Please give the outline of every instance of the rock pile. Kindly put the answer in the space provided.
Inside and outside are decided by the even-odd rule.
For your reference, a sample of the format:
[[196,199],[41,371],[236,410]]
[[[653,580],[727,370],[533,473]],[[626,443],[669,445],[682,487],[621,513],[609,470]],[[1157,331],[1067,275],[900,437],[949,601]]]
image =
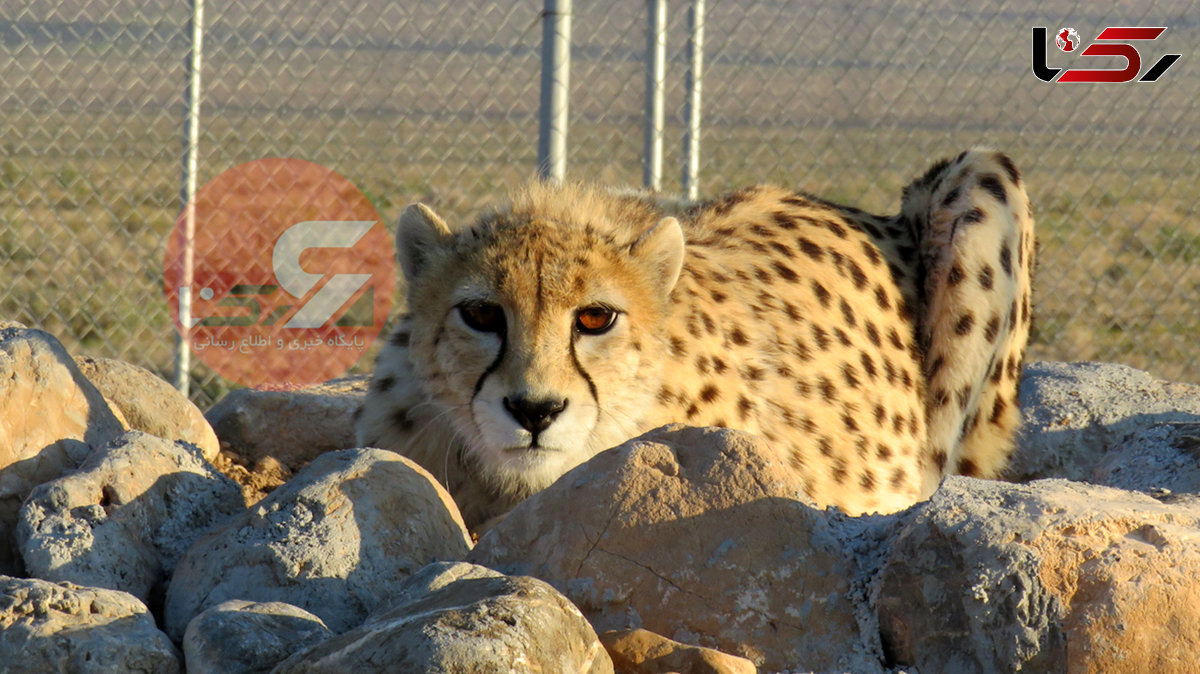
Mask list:
[[1200,388],[1160,381],[1117,364],[1030,364],[1021,393],[1027,426],[1007,483],[950,477],[930,500],[898,514],[854,518],[803,504],[790,471],[754,436],[722,429],[663,427],[598,456],[523,503],[474,545],[451,499],[427,472],[392,452],[353,447],[349,416],[364,391],[359,380],[296,393],[238,392],[204,415],[152,374],[121,362],[72,358],[51,335],[0,323],[0,660],[6,671],[287,672],[524,672],[978,671],[1187,672],[1200,670]]

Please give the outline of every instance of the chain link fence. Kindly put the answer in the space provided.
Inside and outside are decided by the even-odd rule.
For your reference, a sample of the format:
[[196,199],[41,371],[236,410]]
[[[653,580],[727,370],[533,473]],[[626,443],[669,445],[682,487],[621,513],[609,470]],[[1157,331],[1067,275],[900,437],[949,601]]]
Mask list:
[[[1031,358],[1102,359],[1128,363],[1168,378],[1200,382],[1200,223],[1200,81],[1193,38],[1200,15],[1195,2],[1163,0],[1102,7],[1079,3],[1022,1],[963,5],[942,0],[845,3],[774,0],[707,0],[699,185],[701,197],[755,182],[775,181],[880,212],[896,211],[902,186],[935,159],[978,143],[1006,150],[1023,168],[1037,213],[1041,248],[1036,288],[1037,322]],[[206,7],[198,175],[200,185],[238,163],[265,157],[294,157],[325,165],[356,183],[389,223],[411,200],[428,202],[449,218],[464,218],[536,173],[541,0],[474,2],[249,0]],[[184,108],[191,13],[186,4],[167,0],[0,0],[0,317],[47,329],[76,354],[123,358],[170,378],[175,335],[163,296],[162,267],[166,237],[179,213]],[[635,185],[641,181],[647,5],[638,0],[607,3],[574,2],[567,175],[574,179]],[[1138,43],[1145,69],[1166,52],[1184,55],[1157,83],[1079,85],[1042,83],[1031,72],[1031,27],[1076,27],[1086,43],[1105,26],[1167,26],[1161,39]],[[664,192],[680,190],[686,2],[668,2]],[[232,386],[193,362],[191,395],[203,408]],[[1051,66],[1079,65],[1078,58],[1050,47]],[[1091,67],[1121,68],[1120,58],[1089,57]],[[370,354],[356,368],[370,369]]]

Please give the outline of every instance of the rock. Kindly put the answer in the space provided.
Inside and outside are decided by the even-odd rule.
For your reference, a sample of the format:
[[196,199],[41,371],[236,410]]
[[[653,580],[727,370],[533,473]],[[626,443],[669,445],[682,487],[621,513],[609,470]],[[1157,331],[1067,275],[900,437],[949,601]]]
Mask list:
[[1147,495],[1058,480],[1018,485],[956,477],[947,479],[929,502],[915,508],[891,551],[880,580],[877,606],[885,650],[892,665],[914,665],[921,671],[989,672],[1014,670],[1092,672],[1194,672],[1200,638],[1200,497],[1158,500]]
[[754,436],[734,431],[673,426],[660,428],[597,456],[516,507],[503,522],[483,536],[468,560],[514,575],[529,575],[548,581],[579,606],[599,632],[641,627],[675,640],[738,655],[770,670],[796,667],[869,671],[878,667],[870,637],[861,632],[852,590],[861,569],[843,538],[880,518],[849,518],[798,502],[799,478]]
[[657,674],[671,672],[683,674],[756,674],[757,668],[748,660],[713,650],[679,643],[643,629],[605,632],[599,638],[612,658],[617,674]]
[[239,463],[253,470],[265,457],[272,457],[294,472],[326,452],[356,447],[353,416],[367,390],[368,380],[367,376],[354,376],[295,391],[272,391],[241,389],[229,393],[208,411],[206,417],[219,438],[222,449],[237,455]]
[[119,360],[105,358],[75,357],[75,361],[80,370],[96,387],[125,420],[128,428],[169,440],[180,440],[198,446],[206,460],[212,462],[220,448],[217,437],[199,409],[167,382],[145,369]]
[[297,652],[333,636],[320,618],[298,607],[278,602],[258,603],[231,599],[199,613],[188,625],[182,642],[188,674],[246,674],[270,672],[277,664]]
[[1039,478],[1057,477],[1135,490],[1169,489],[1173,491],[1200,492],[1200,404],[1200,386],[1162,381],[1142,371],[1118,364],[1086,362],[1076,363],[1039,362],[1027,365],[1020,391],[1024,428],[1018,447],[1007,472],[1008,479],[1023,482]]
[[394,453],[370,448],[325,453],[263,501],[204,534],[179,562],[167,593],[164,612],[166,632],[180,640],[189,621],[200,612],[227,599],[286,602],[313,612],[338,634],[361,623],[371,611],[382,607],[405,578],[434,560],[462,559],[470,548],[468,535],[450,496],[420,466]]
[[152,595],[159,596],[178,559],[204,530],[245,507],[239,487],[208,464],[193,444],[173,442],[132,430],[93,452],[76,471],[34,488],[20,511],[17,539],[28,572],[43,579],[125,591],[150,604]]
[[278,674],[365,672],[383,671],[469,674],[476,672],[575,672],[597,674],[613,672],[612,663],[590,625],[573,605],[546,583],[527,577],[508,577],[480,567],[462,563],[435,563],[411,577],[402,587],[388,610],[372,617],[361,626],[293,656],[274,671]]
[[156,628],[154,619],[143,604],[127,593],[112,590],[82,587],[68,583],[53,583],[37,579],[22,579],[0,576],[0,652],[3,671],[10,674],[23,673],[67,672],[78,673],[138,672],[168,674],[181,671],[177,652],[167,636]]
[[95,447],[110,441],[124,430],[97,389],[85,378],[61,344],[48,333],[7,324],[0,331],[0,573],[20,574],[21,565],[13,539],[20,504],[33,488],[80,464]]

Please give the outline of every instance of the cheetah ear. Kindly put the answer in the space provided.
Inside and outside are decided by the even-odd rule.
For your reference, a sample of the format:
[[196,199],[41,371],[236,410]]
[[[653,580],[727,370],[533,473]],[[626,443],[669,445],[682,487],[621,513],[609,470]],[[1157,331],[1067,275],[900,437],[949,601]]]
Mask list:
[[685,241],[680,223],[673,217],[664,217],[640,236],[630,247],[630,254],[643,264],[657,272],[658,278],[661,282],[664,296],[670,293],[678,279],[683,263]]
[[432,252],[448,243],[452,233],[446,223],[429,208],[422,203],[414,203],[405,209],[400,218],[396,234],[396,244],[397,256],[407,281],[411,282],[421,274],[429,259]]

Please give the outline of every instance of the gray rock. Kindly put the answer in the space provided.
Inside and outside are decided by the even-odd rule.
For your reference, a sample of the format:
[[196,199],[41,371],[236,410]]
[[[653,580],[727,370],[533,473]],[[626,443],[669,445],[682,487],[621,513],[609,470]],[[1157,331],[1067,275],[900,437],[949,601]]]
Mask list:
[[149,371],[121,360],[78,356],[74,359],[81,371],[100,391],[113,407],[119,410],[129,428],[142,431],[167,440],[180,440],[199,447],[206,461],[214,460],[220,448],[217,437],[199,409],[171,385]]
[[251,602],[240,600],[229,600],[202,612],[189,623],[182,643],[188,674],[248,674],[269,672],[286,658],[333,635],[318,617],[298,607],[279,602]]
[[167,593],[164,612],[166,631],[180,640],[189,621],[201,611],[229,599],[287,602],[320,616],[335,633],[360,624],[369,613],[383,605],[406,577],[434,560],[462,559],[470,548],[469,538],[451,498],[422,468],[393,452],[358,448],[323,455],[264,500],[202,536],[179,562]]
[[99,391],[86,379],[58,340],[47,333],[7,323],[0,330],[0,573],[20,574],[22,570],[14,539],[17,516],[21,503],[33,488],[79,465],[96,446],[106,443],[125,430]]
[[170,674],[181,671],[177,652],[167,636],[156,628],[154,619],[144,605],[134,597],[124,592],[78,586],[68,583],[52,583],[37,579],[22,579],[0,576],[0,666],[8,674],[44,674],[48,672],[94,673],[135,672]]
[[916,666],[921,672],[1104,671],[1194,672],[1195,654],[1200,651],[1200,517],[1200,499],[1189,497],[1160,500],[1142,494],[1059,480],[1037,481],[1027,485],[949,477],[928,503],[915,508],[891,550],[878,584],[877,610],[889,664]]
[[597,674],[614,672],[611,661],[590,625],[574,606],[548,584],[529,577],[507,577],[487,569],[463,563],[437,563],[422,570],[406,581],[390,608],[359,627],[293,656],[274,671],[278,674],[365,672],[424,672],[430,674],[473,674],[477,672],[574,672]]
[[802,667],[820,670],[871,671],[878,667],[878,646],[865,603],[858,600],[868,576],[854,550],[877,545],[869,529],[887,518],[847,518],[834,511],[817,510],[797,500],[801,478],[753,435],[727,430],[672,426],[661,428],[594,457],[512,511],[503,522],[483,536],[468,560],[514,575],[529,575],[548,581],[574,602],[600,632],[641,627],[681,643],[711,648],[745,658],[766,669]]
[[28,572],[43,579],[125,591],[148,603],[152,594],[159,596],[178,559],[204,530],[245,507],[239,486],[205,461],[196,446],[166,440],[134,430],[97,449],[76,471],[33,489],[20,512],[17,539]]
[[1024,427],[1019,445],[1006,474],[1015,482],[1043,478],[1061,478],[1135,490],[1165,489],[1194,493],[1200,491],[1200,386],[1158,380],[1147,373],[1119,364],[1086,362],[1074,363],[1041,362],[1028,364],[1020,390]]
[[221,448],[238,457],[238,462],[253,469],[268,456],[295,472],[325,452],[357,447],[353,417],[367,390],[368,380],[367,376],[352,376],[296,391],[267,391],[240,389],[225,396],[204,415],[220,440]]

